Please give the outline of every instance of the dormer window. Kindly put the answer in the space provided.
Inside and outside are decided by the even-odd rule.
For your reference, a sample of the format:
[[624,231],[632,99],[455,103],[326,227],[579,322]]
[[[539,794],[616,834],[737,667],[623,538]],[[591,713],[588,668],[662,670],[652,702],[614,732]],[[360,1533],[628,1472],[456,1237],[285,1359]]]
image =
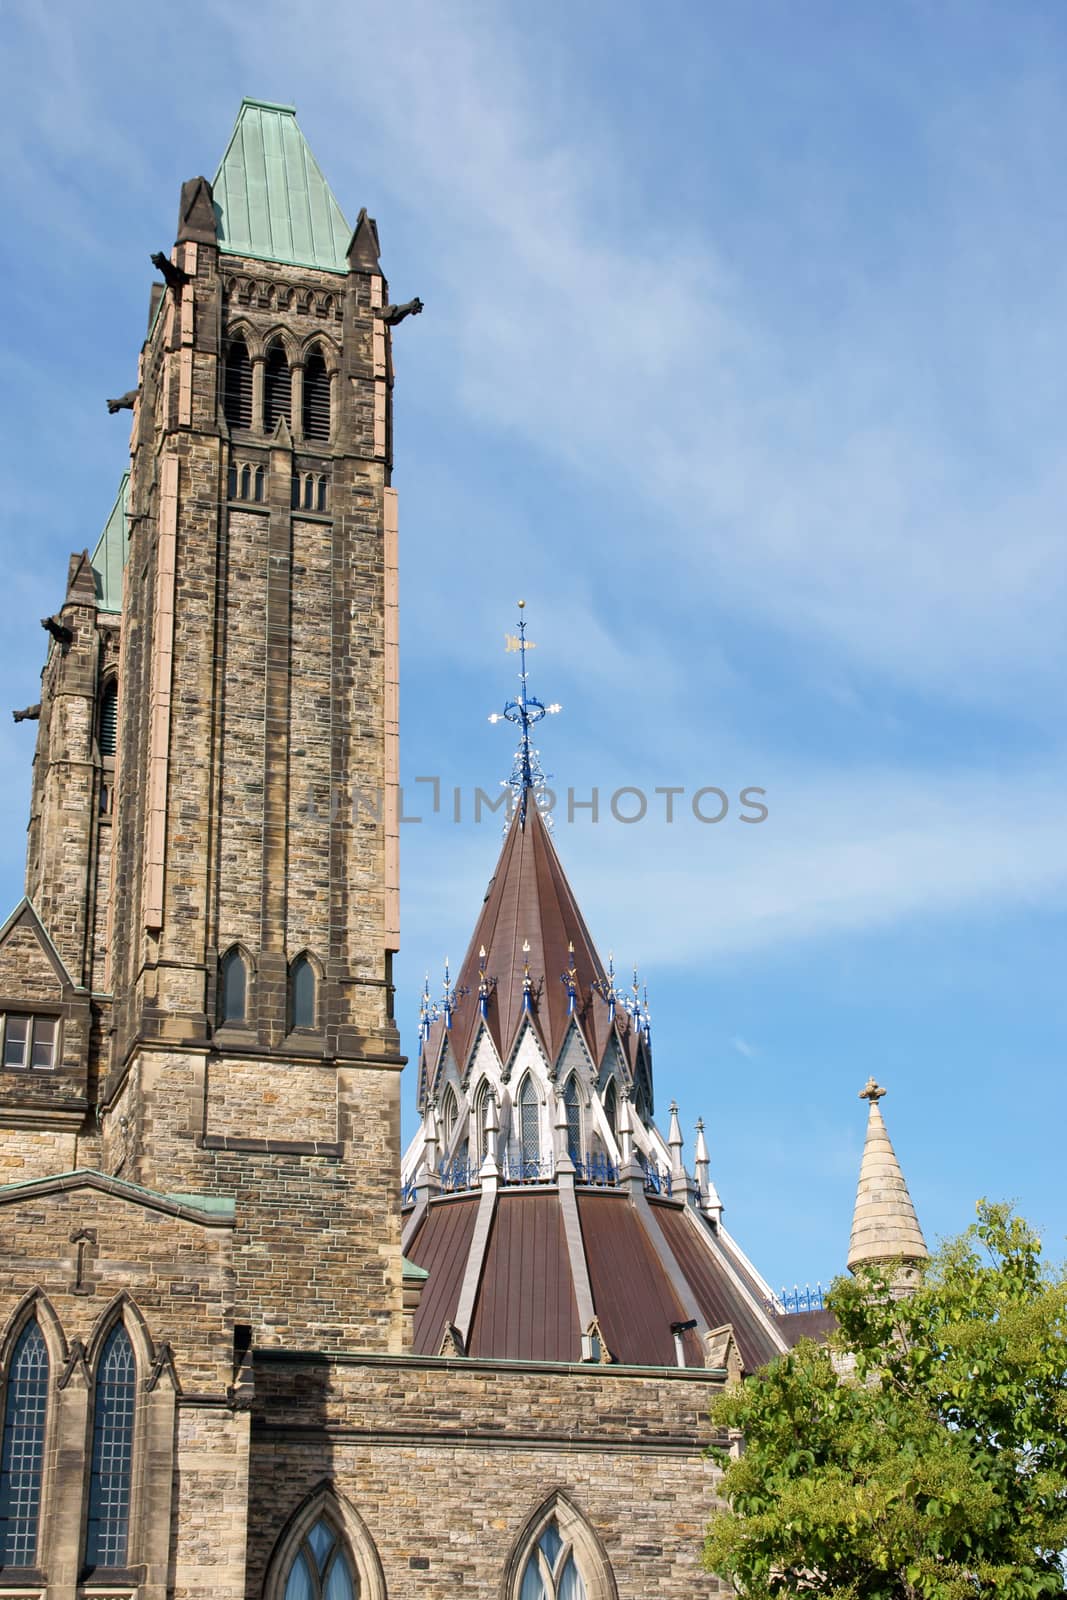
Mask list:
[[3,1065],[7,1069],[49,1071],[55,1068],[58,1025],[57,1017],[10,1013],[0,1017],[3,1039]]

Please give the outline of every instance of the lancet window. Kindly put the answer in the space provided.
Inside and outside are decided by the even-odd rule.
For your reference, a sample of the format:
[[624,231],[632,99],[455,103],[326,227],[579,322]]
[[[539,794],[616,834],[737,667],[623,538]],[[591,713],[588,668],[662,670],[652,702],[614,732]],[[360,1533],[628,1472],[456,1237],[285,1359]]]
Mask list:
[[94,1391],[93,1439],[85,1549],[86,1568],[121,1568],[127,1565],[136,1385],[136,1369],[132,1343],[121,1321],[112,1329],[101,1351]]
[[0,1460],[0,1565],[4,1567],[29,1567],[35,1565],[38,1542],[49,1374],[49,1359],[44,1337],[36,1319],[30,1319],[22,1329],[12,1353],[4,1395],[3,1439]]
[[358,1581],[337,1533],[329,1521],[320,1517],[301,1541],[286,1578],[283,1600],[358,1600]]

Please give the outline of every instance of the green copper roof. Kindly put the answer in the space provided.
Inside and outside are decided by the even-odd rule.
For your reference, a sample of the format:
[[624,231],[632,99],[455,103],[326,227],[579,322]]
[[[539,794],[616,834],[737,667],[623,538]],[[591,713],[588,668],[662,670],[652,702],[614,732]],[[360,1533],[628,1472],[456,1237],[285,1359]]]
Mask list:
[[97,602],[100,611],[117,613],[121,611],[123,570],[128,556],[127,523],[126,519],[129,473],[125,472],[121,479],[116,499],[91,560],[95,578]]
[[245,98],[213,185],[219,245],[222,251],[274,262],[341,272],[347,271],[346,253],[352,233],[297,123],[294,108]]

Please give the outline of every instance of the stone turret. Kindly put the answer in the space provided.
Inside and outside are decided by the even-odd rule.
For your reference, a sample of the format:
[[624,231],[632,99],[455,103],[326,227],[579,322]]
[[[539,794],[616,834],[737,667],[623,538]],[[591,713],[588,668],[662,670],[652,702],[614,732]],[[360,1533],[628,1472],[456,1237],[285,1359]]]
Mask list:
[[851,1272],[868,1263],[900,1264],[897,1280],[898,1291],[905,1294],[917,1283],[917,1264],[929,1255],[906,1183],[881,1114],[879,1101],[887,1092],[871,1077],[859,1095],[869,1103],[868,1123],[857,1191],[847,1265]]

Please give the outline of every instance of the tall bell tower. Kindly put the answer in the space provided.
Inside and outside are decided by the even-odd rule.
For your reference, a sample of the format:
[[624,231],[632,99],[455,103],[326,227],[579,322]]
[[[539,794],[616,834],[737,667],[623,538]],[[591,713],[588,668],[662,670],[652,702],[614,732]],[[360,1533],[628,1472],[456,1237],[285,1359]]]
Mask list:
[[99,1095],[105,1170],[161,1192],[219,1192],[236,1198],[236,1314],[259,1344],[346,1341],[381,1350],[400,1348],[402,1311],[397,1213],[400,1043],[392,1012],[392,955],[397,947],[397,501],[391,482],[391,327],[422,305],[389,306],[375,224],[363,211],[350,229],[289,107],[245,99],[213,185],[199,177],[183,185],[176,245],[160,266],[134,403],[122,616],[110,949],[114,1010],[109,1069]]

